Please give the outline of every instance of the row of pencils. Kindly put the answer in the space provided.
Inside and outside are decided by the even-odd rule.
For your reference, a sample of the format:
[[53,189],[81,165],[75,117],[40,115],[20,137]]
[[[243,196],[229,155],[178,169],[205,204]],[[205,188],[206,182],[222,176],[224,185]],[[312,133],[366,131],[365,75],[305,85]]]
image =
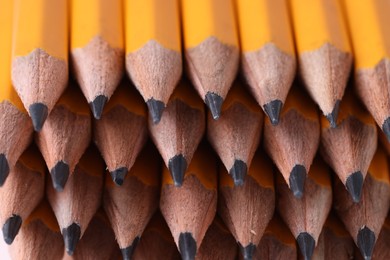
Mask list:
[[[390,131],[390,28],[390,2],[385,0],[106,0],[0,0],[0,220],[5,241],[13,246],[16,259],[59,259],[66,250],[66,257],[100,259],[118,258],[118,250],[109,239],[115,236],[124,260],[136,255],[136,245],[147,254],[168,255],[157,250],[171,250],[172,258],[180,252],[182,259],[222,259],[235,258],[239,250],[244,259],[261,258],[297,258],[297,247],[304,259],[348,259],[357,252],[366,260],[377,254],[377,259],[389,259],[390,246],[386,241],[390,230],[385,221],[390,205],[389,167],[388,163]],[[142,242],[149,223],[167,244],[163,245],[150,235],[151,241]],[[106,256],[83,252],[80,248],[104,248]],[[278,234],[264,246],[260,240],[273,233]],[[227,245],[220,245],[218,237],[227,241]],[[208,230],[216,233],[207,239]],[[327,227],[333,235],[327,237]]]

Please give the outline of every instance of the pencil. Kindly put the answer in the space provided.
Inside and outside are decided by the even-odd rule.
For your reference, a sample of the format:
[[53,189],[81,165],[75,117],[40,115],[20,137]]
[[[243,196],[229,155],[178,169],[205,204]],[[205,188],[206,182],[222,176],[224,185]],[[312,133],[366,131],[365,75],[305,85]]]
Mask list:
[[96,119],[100,119],[104,106],[111,96],[119,83],[122,77],[124,70],[124,36],[122,10],[122,0],[101,0],[97,1],[89,0],[85,1],[71,0],[70,25],[70,55],[72,63],[74,75],[84,95],[87,100]]
[[47,117],[65,89],[68,81],[68,31],[67,0],[14,0],[15,10],[13,37],[12,72],[12,80],[14,87],[30,116],[35,131],[40,131]]
[[126,174],[130,170],[147,139],[147,117],[146,108],[136,90],[132,87],[128,81],[123,81],[115,92],[110,101],[105,108],[103,112],[103,117],[99,120],[95,120],[93,125],[94,129],[93,134],[93,138],[105,161],[113,181],[118,185],[122,185]]
[[161,166],[157,152],[153,145],[149,142],[141,152],[134,165],[126,176],[122,187],[113,184],[109,178],[106,178],[103,199],[103,206],[113,229],[118,243],[122,253],[123,259],[131,259],[134,251],[146,226],[158,207],[159,188],[160,182]]
[[202,243],[199,249],[196,259],[203,260],[213,260],[217,259],[232,260],[237,260],[237,243],[232,235],[223,223],[221,219],[216,215],[211,225],[208,229],[206,233]]
[[126,0],[125,4],[126,22],[126,67],[128,74],[147,104],[152,121],[156,124],[160,121],[162,113],[172,93],[182,74],[181,36],[180,27],[179,4],[178,0],[167,0],[163,1],[153,0],[146,0],[142,1],[132,0]]
[[362,256],[366,259],[371,259],[375,244],[390,207],[390,192],[389,169],[386,155],[383,149],[379,145],[368,170],[363,189],[360,203],[354,203],[340,181],[335,180],[334,189],[335,194],[334,207],[339,217],[344,224],[349,233],[353,238],[355,243],[358,247]]
[[214,218],[217,205],[217,169],[215,156],[211,152],[209,147],[203,142],[197,149],[185,175],[182,187],[176,187],[169,173],[168,169],[164,168],[163,172],[161,193],[160,200],[160,209],[168,225],[183,260],[194,260],[207,230]]
[[284,0],[236,0],[241,48],[241,66],[242,72],[249,85],[252,94],[269,118],[272,124],[277,125],[279,121],[279,115],[295,76],[296,66],[295,52],[290,21],[288,5],[288,1]]
[[354,77],[356,90],[359,96],[380,127],[386,135],[387,138],[390,142],[390,97],[389,88],[390,84],[388,79],[390,72],[389,64],[390,62],[390,47],[389,49],[390,40],[387,36],[390,32],[388,25],[390,21],[387,11],[390,7],[389,1],[373,0],[374,1],[367,0],[357,1],[344,0],[345,11],[348,22],[350,35],[352,40],[355,61],[354,65],[355,69]]
[[352,238],[349,234],[340,220],[331,212],[328,217],[325,223],[322,231],[318,241],[318,244],[314,251],[312,259],[314,260],[329,259],[334,259],[347,260],[354,259],[354,243]]
[[321,158],[317,156],[309,172],[307,180],[305,183],[305,189],[306,191],[303,197],[299,199],[292,195],[287,186],[279,174],[277,178],[277,208],[280,215],[289,228],[296,239],[304,259],[306,260],[311,259],[323,226],[331,209],[332,201],[332,190],[329,173],[326,165]]
[[244,184],[245,178],[247,174],[247,170],[250,166],[255,152],[259,144],[262,130],[263,120],[263,113],[251,96],[247,93],[242,84],[235,82],[222,107],[223,116],[218,121],[214,120],[212,113],[208,113],[207,130],[207,136],[210,143],[219,156],[229,173],[233,179],[236,186],[240,186]]
[[387,138],[383,131],[378,131],[379,142],[385,150],[386,151],[389,156],[390,154],[390,142],[388,142]]
[[304,185],[306,177],[311,165],[319,144],[320,134],[320,124],[317,110],[313,103],[303,90],[295,86],[290,91],[283,109],[280,116],[280,121],[278,126],[273,126],[270,120],[265,120],[264,127],[264,145],[265,149],[272,159],[282,174],[286,182],[296,198],[302,198],[304,191]]
[[352,57],[345,19],[342,9],[341,4],[339,0],[293,0],[291,3],[291,9],[295,34],[295,40],[297,49],[299,64],[299,73],[303,81],[306,88],[315,102],[318,104],[323,113],[329,121],[332,127],[336,127],[339,105],[343,96],[351,68],[352,62]]
[[236,187],[234,183],[222,166],[220,167],[219,182],[219,197],[218,212],[224,222],[238,243],[242,255],[244,259],[252,259],[263,234],[267,226],[273,215],[275,207],[275,196],[274,179],[272,165],[269,158],[259,149],[254,156],[252,165],[249,169],[246,181],[242,186]]
[[0,186],[3,186],[9,173],[13,170],[18,159],[28,146],[32,139],[33,127],[30,119],[20,99],[15,91],[11,82],[11,65],[12,41],[13,1],[1,0],[0,3],[1,8],[0,11],[0,53],[1,57],[0,62],[0,144]]
[[184,51],[187,73],[197,91],[208,107],[214,119],[220,118],[222,104],[235,78],[238,69],[239,59],[239,47],[233,0],[184,0],[181,2],[182,12]]
[[257,249],[255,253],[254,259],[292,259],[297,259],[297,251],[295,239],[284,222],[281,219],[279,215],[276,212],[273,217],[269,223],[261,239]]
[[25,221],[22,226],[19,233],[14,242],[10,247],[10,254],[13,259],[23,260],[38,259],[61,259],[63,255],[63,251],[64,245],[61,236],[59,228],[54,215],[47,201],[43,200]]
[[351,91],[346,91],[343,102],[341,102],[337,128],[332,128],[328,121],[322,117],[321,122],[321,152],[324,159],[333,169],[346,187],[352,198],[355,202],[359,202],[361,195],[363,184],[368,168],[376,150],[377,144],[377,134],[375,122],[369,113],[361,106],[356,98]]
[[383,226],[379,235],[378,238],[373,254],[373,259],[389,259],[390,257],[390,248],[388,244],[390,240],[390,215],[388,215]]
[[66,252],[69,256],[74,254],[77,244],[85,232],[91,220],[101,204],[103,185],[104,164],[99,154],[94,146],[90,146],[81,158],[63,191],[58,193],[51,185],[47,185],[46,190],[47,198],[53,210],[61,230],[63,236]]
[[188,165],[191,161],[194,153],[205,132],[205,114],[204,105],[201,99],[197,97],[195,92],[186,80],[182,80],[178,85],[171,97],[159,124],[154,124],[152,119],[149,117],[149,130],[151,137],[162,157],[172,176],[175,186],[182,186],[184,174],[187,169]]
[[91,139],[91,125],[90,112],[88,106],[82,96],[79,89],[75,85],[70,85],[57,103],[42,129],[35,137],[35,141],[45,160],[51,176],[54,188],[58,191],[62,191],[64,188],[70,174],[72,174],[76,165],[89,144]]
[[0,190],[0,222],[4,239],[7,244],[11,244],[18,233],[22,223],[30,214],[40,202],[44,195],[44,191],[46,167],[42,158],[37,148],[33,145],[32,145],[22,154],[11,173],[8,180]]
[[152,260],[160,260],[163,255],[165,259],[176,260],[180,260],[181,258],[179,253],[177,249],[173,238],[165,221],[163,217],[159,211],[157,211],[152,218],[146,227],[138,244],[134,252],[132,259],[137,260],[141,260],[145,259]]

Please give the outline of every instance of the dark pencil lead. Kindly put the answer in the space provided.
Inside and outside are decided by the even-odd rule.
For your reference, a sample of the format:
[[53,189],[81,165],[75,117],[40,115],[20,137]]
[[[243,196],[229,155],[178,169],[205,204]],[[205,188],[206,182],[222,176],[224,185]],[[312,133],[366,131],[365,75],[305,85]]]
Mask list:
[[121,186],[123,184],[125,177],[128,172],[128,169],[125,167],[120,167],[111,172],[110,173],[111,176],[113,181],[116,185]]
[[376,238],[375,237],[375,233],[368,228],[366,226],[359,230],[357,237],[357,244],[363,257],[367,260],[371,259],[373,252],[374,247]]
[[0,154],[0,188],[4,184],[8,176],[9,172],[10,171],[8,162],[6,156],[4,154]]
[[208,92],[205,97],[205,102],[209,109],[211,113],[214,120],[215,120],[219,119],[221,112],[222,105],[223,101],[222,97],[214,93]]
[[165,105],[162,101],[156,100],[153,97],[146,102],[149,112],[150,115],[154,124],[158,124],[160,122]]
[[247,175],[247,167],[246,163],[241,160],[235,160],[233,165],[231,169],[229,170],[229,174],[230,174],[234,181],[234,185],[237,186],[241,186],[244,184],[246,173]]
[[390,142],[390,117],[388,117],[384,122],[382,125],[382,129],[385,134],[387,138],[388,142]]
[[98,95],[93,101],[89,103],[92,111],[93,113],[94,118],[98,120],[101,118],[104,108],[105,104],[107,103],[108,99],[107,97],[103,95]]
[[51,169],[50,173],[52,178],[53,187],[58,191],[62,191],[68,179],[69,175],[69,168],[68,164],[62,161],[60,161]]
[[48,114],[48,110],[47,106],[41,103],[35,103],[29,106],[29,113],[32,120],[33,126],[35,131],[40,132],[43,126],[43,125],[47,118]]
[[176,155],[169,160],[168,167],[173,179],[175,187],[181,187],[182,185],[186,169],[187,169],[187,162],[186,160],[182,154],[178,154],[180,155]]
[[341,100],[337,100],[333,109],[331,113],[327,115],[326,116],[326,117],[330,123],[330,124],[332,128],[336,128],[337,126],[337,119],[339,111],[340,101]]
[[276,125],[279,123],[280,112],[282,108],[283,103],[279,100],[274,100],[268,103],[263,106],[265,112],[269,118],[271,122],[271,124],[275,126]]
[[120,249],[122,254],[123,260],[129,260],[131,259],[135,249],[140,239],[141,238],[137,237],[133,240],[133,243],[129,246],[125,248],[121,249]]
[[64,241],[65,247],[67,254],[71,256],[74,252],[77,244],[80,239],[81,233],[80,227],[78,224],[74,223],[71,224],[71,225],[66,228],[62,229],[62,233]]
[[183,260],[194,260],[197,251],[197,247],[196,242],[191,233],[186,232],[184,233],[180,233],[179,240],[179,249],[182,259]]
[[296,164],[293,168],[290,174],[289,181],[290,189],[293,193],[294,196],[299,199],[303,197],[304,191],[304,186],[307,173],[305,167],[302,165]]
[[314,251],[315,245],[315,241],[313,237],[309,234],[307,232],[303,232],[298,235],[297,240],[300,250],[305,260],[310,260],[312,257]]
[[12,217],[8,218],[2,228],[2,229],[4,240],[8,245],[12,244],[12,243],[14,240],[20,229],[22,222],[22,221],[21,217],[17,215],[13,215]]
[[352,198],[355,203],[358,203],[360,200],[362,192],[364,179],[362,173],[359,171],[357,171],[349,176],[346,181],[346,187]]
[[242,246],[240,242],[239,244],[239,247],[242,255],[244,259],[245,260],[252,260],[256,247],[253,243],[251,243],[245,247]]

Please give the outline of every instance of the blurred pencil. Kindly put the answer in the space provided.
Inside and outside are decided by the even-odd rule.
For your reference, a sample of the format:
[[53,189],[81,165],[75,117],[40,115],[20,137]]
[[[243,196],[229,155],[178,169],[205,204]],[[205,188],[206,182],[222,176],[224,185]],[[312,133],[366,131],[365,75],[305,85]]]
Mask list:
[[264,145],[265,149],[275,163],[296,198],[301,198],[304,193],[304,185],[306,177],[311,165],[319,144],[320,134],[320,125],[318,113],[316,108],[308,96],[303,91],[295,85],[290,91],[283,109],[280,116],[280,121],[278,126],[273,126],[269,120],[265,120],[264,131]]
[[383,131],[378,131],[379,140],[383,148],[385,148],[385,149],[387,153],[387,155],[390,155],[390,142],[388,142],[387,138]]
[[32,145],[22,154],[12,171],[8,179],[8,180],[0,190],[0,222],[4,239],[7,244],[11,244],[17,235],[22,224],[41,201],[44,195],[45,177],[46,169],[44,161],[36,146]]
[[164,168],[160,201],[160,209],[170,229],[183,260],[194,260],[207,230],[214,218],[217,205],[217,174],[216,159],[211,152],[209,147],[203,142],[198,148],[194,155],[193,159],[186,172],[182,187],[176,187],[169,173],[168,169]]
[[132,167],[139,153],[147,140],[147,119],[146,108],[136,90],[130,85],[128,81],[124,81],[120,85],[103,111],[103,115],[102,119],[94,121],[94,140],[104,159],[113,181],[118,185],[122,185],[126,174]]
[[182,0],[181,4],[182,10],[184,51],[187,73],[197,91],[208,107],[214,119],[220,118],[222,104],[235,78],[238,69],[239,59],[239,47],[233,0]]
[[275,192],[272,165],[269,158],[259,149],[254,156],[252,165],[249,169],[245,184],[239,187],[235,187],[233,182],[224,169],[220,166],[219,183],[219,197],[218,212],[237,242],[244,259],[252,259],[256,249],[267,226],[273,215],[275,207]]
[[141,152],[134,165],[126,176],[122,188],[115,185],[107,177],[105,183],[105,189],[103,199],[103,205],[115,234],[117,241],[122,252],[123,259],[131,259],[133,253],[146,226],[158,207],[158,202],[161,166],[157,152],[150,141]]
[[247,174],[247,169],[251,166],[252,159],[260,141],[263,122],[263,114],[261,110],[252,98],[246,91],[241,83],[235,82],[222,107],[223,116],[218,121],[214,120],[212,113],[208,113],[207,136],[210,143],[219,156],[229,173],[233,179],[236,186],[243,185]]
[[375,246],[373,254],[373,259],[390,259],[390,248],[388,242],[389,244],[390,238],[390,215],[388,215],[382,228],[377,240],[376,246]]
[[279,116],[295,75],[296,69],[296,64],[294,44],[289,14],[288,1],[284,0],[236,0],[241,48],[241,65],[243,74],[249,84],[252,94],[268,116],[272,124],[277,125],[279,121]]
[[152,119],[149,118],[149,131],[153,140],[172,176],[174,182],[176,186],[181,186],[183,181],[184,174],[187,169],[195,151],[205,132],[205,114],[204,105],[200,98],[197,97],[195,92],[186,80],[182,80],[173,93],[159,124],[154,124]]

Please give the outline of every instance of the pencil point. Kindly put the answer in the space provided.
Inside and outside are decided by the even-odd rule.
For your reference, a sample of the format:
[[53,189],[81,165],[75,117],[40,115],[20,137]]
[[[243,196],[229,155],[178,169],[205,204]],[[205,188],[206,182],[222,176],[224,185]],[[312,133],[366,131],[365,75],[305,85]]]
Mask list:
[[48,115],[48,110],[47,106],[41,103],[35,103],[29,106],[29,113],[32,120],[32,123],[35,131],[39,132],[42,128],[44,123],[45,122]]
[[214,120],[215,120],[219,119],[221,112],[222,105],[223,101],[222,97],[214,93],[208,92],[205,97],[205,102],[209,109],[211,113]]
[[121,186],[123,184],[125,177],[128,172],[128,169],[125,167],[121,167],[111,172],[110,173],[111,176],[113,181],[116,185]]
[[307,232],[303,232],[298,235],[297,240],[300,250],[305,260],[310,260],[312,257],[314,251],[315,245],[315,241],[313,237],[309,234]]
[[80,226],[75,223],[72,223],[71,225],[66,228],[62,229],[62,233],[64,240],[65,247],[67,254],[71,256],[74,252],[77,244],[80,238],[81,233]]
[[364,182],[362,173],[359,171],[357,171],[349,176],[346,181],[346,187],[352,198],[355,203],[358,203],[360,200],[363,187],[363,182]]
[[375,243],[375,233],[365,226],[365,227],[359,230],[357,238],[357,243],[361,253],[365,260],[369,260],[372,256]]
[[17,215],[13,215],[12,217],[8,218],[2,228],[2,229],[4,240],[8,245],[12,244],[12,243],[14,240],[20,229],[22,222],[22,221],[21,217]]
[[183,260],[194,260],[196,255],[197,247],[196,242],[191,233],[186,232],[184,233],[180,233],[179,240],[179,250]]
[[133,243],[129,246],[125,248],[121,249],[120,249],[122,254],[123,260],[130,260],[137,245],[140,239],[141,238],[137,237],[133,240]]
[[244,184],[246,173],[247,175],[247,167],[246,163],[241,160],[235,160],[235,161],[232,167],[229,171],[229,173],[233,179],[234,181],[234,185],[237,186],[241,186]]
[[69,168],[68,164],[62,161],[59,161],[51,170],[50,172],[51,174],[53,186],[57,191],[62,191],[68,179],[69,175]]
[[10,170],[9,167],[7,159],[5,155],[4,154],[0,154],[0,187],[4,184],[6,179],[8,176]]
[[93,113],[94,118],[98,120],[101,118],[105,104],[107,103],[108,99],[107,97],[103,95],[98,95],[91,103],[90,101],[90,106]]
[[337,119],[339,111],[340,101],[341,100],[337,100],[333,109],[331,113],[327,115],[326,116],[326,117],[330,123],[331,127],[333,128],[337,127]]
[[385,134],[387,138],[388,142],[390,142],[390,117],[388,117],[384,122],[382,125],[382,129]]
[[293,193],[294,196],[299,199],[302,198],[304,191],[304,186],[307,172],[306,171],[305,167],[302,165],[296,164],[293,168],[290,174],[289,181],[290,189]]
[[263,106],[265,112],[269,118],[271,122],[271,124],[275,126],[276,125],[279,123],[279,119],[280,113],[283,103],[279,100],[274,100],[268,103]]
[[244,259],[245,260],[252,260],[256,247],[253,243],[251,243],[245,247],[242,246],[240,242],[239,244],[239,247],[242,255]]
[[159,123],[161,119],[162,113],[165,107],[164,103],[162,101],[156,100],[153,97],[146,102],[149,112],[150,115],[154,124],[158,124]]
[[185,172],[187,168],[187,164],[186,160],[182,154],[178,154],[180,155],[176,155],[170,159],[168,164],[169,170],[172,176],[174,183],[175,186],[177,187],[181,187],[183,182]]

